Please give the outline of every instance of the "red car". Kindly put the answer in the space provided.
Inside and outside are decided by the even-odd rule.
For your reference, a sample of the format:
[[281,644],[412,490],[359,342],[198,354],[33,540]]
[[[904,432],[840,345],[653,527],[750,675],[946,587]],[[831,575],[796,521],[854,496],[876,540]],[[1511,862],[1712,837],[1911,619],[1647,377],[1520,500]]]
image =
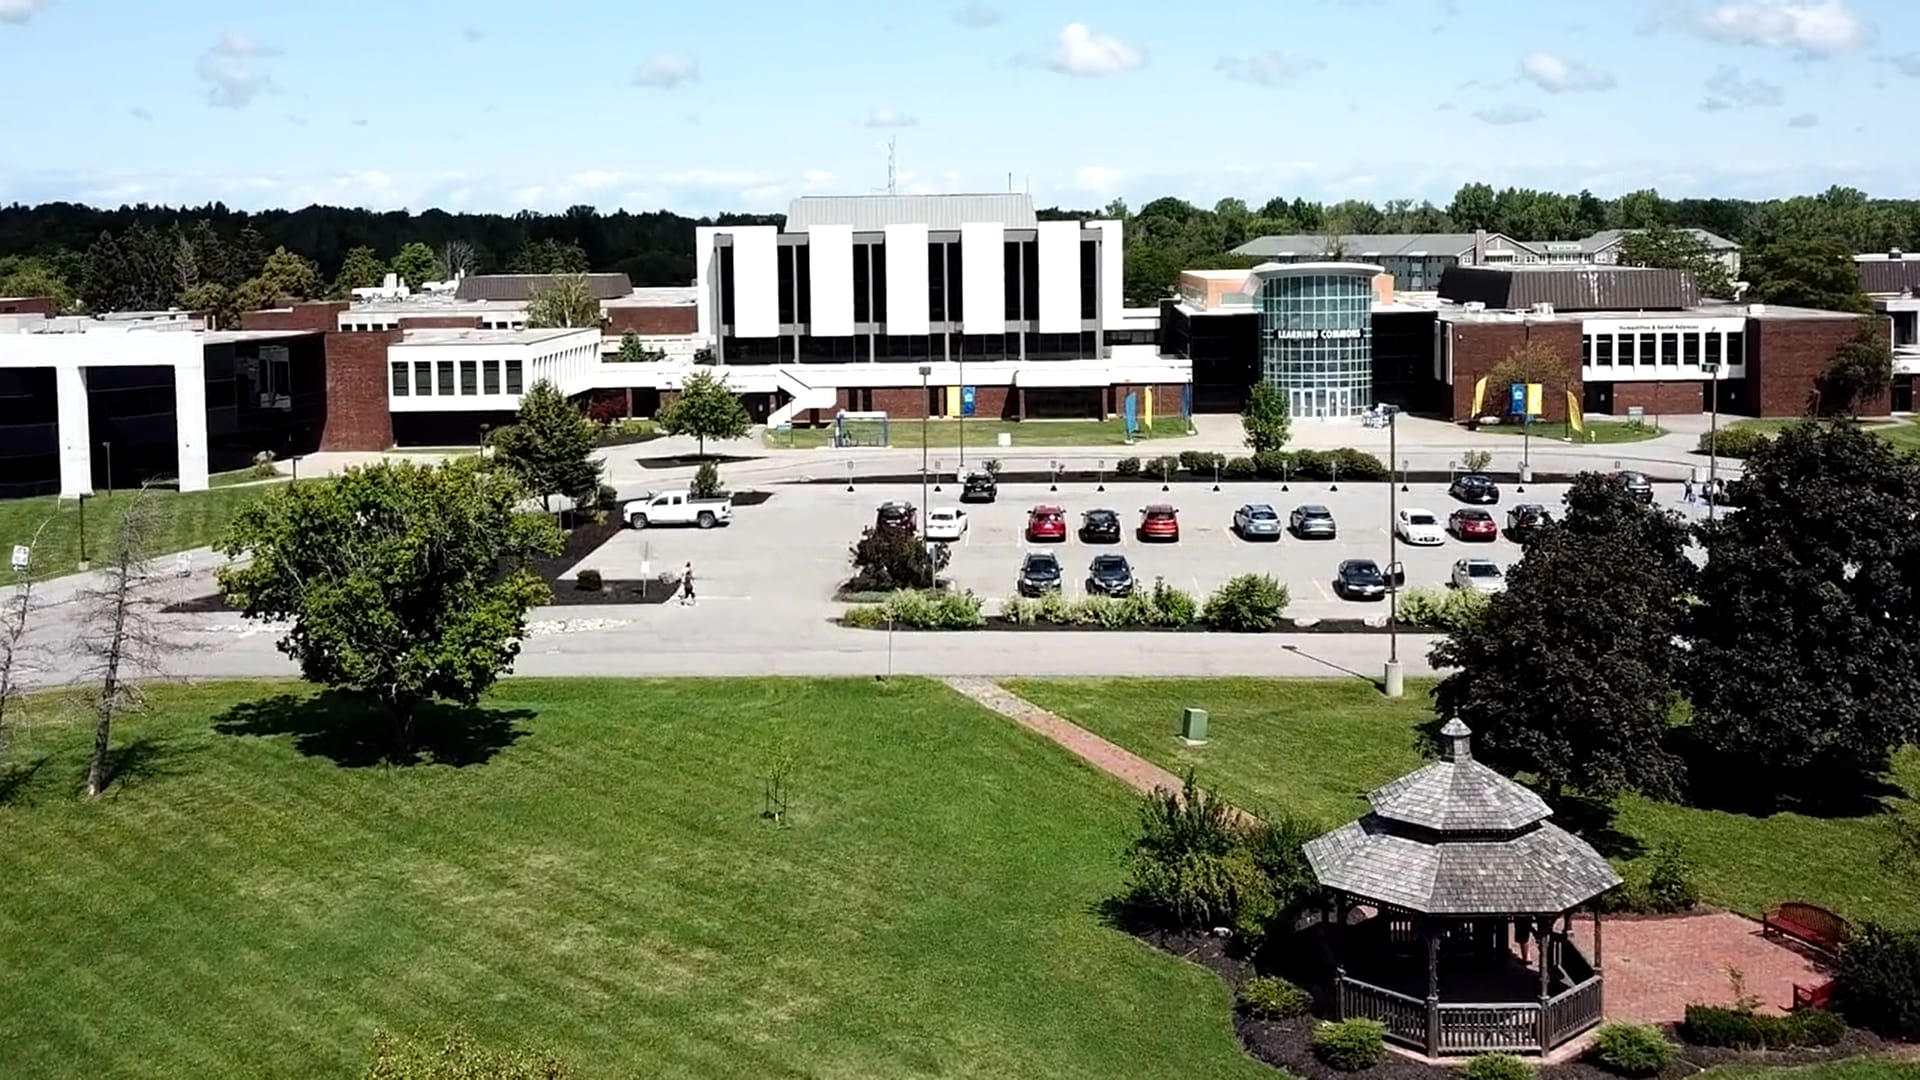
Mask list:
[[1458,509],[1449,514],[1448,529],[1457,539],[1494,541],[1498,535],[1498,526],[1496,521],[1487,511],[1480,509]]
[[1138,538],[1143,541],[1156,540],[1171,542],[1179,541],[1180,532],[1176,508],[1167,504],[1155,504],[1143,508],[1141,512],[1141,520],[1138,531]]
[[1063,507],[1048,505],[1039,505],[1030,509],[1026,530],[1026,538],[1029,542],[1050,541],[1064,542],[1068,536]]

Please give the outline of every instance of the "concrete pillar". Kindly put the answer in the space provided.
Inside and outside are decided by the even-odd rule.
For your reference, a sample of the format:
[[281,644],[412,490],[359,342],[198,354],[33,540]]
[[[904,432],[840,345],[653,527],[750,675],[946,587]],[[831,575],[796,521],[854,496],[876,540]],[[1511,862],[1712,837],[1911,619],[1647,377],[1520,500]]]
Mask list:
[[55,368],[60,471],[60,493],[64,498],[90,494],[94,491],[91,469],[92,448],[85,369],[77,365],[62,365]]
[[189,358],[184,358],[174,366],[178,472],[179,490],[183,492],[207,490],[209,485],[208,470],[208,443],[204,361],[204,353],[196,348]]

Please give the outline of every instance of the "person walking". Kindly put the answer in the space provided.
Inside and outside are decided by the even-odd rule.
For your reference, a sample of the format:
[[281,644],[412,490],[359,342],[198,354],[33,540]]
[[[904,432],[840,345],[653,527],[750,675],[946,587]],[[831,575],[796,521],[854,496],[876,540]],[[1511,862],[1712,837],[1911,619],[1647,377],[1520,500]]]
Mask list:
[[681,582],[681,592],[680,601],[683,606],[691,606],[695,604],[695,585],[694,570],[689,560],[684,567]]
[[1693,478],[1689,477],[1684,481],[1683,497],[1684,501],[1690,504],[1695,501],[1695,491]]

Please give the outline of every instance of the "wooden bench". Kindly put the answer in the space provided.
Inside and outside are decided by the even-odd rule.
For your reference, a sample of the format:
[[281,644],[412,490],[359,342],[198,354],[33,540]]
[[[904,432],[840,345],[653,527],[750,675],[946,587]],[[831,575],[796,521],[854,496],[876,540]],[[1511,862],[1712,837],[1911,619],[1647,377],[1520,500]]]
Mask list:
[[1825,954],[1833,955],[1851,937],[1851,926],[1845,919],[1819,906],[1802,902],[1786,902],[1777,905],[1766,913],[1762,920],[1763,936],[1778,934],[1789,937]]
[[1826,1009],[1830,1005],[1833,986],[1833,981],[1829,980],[1821,983],[1809,986],[1794,984],[1792,988],[1792,1010],[1808,1009]]

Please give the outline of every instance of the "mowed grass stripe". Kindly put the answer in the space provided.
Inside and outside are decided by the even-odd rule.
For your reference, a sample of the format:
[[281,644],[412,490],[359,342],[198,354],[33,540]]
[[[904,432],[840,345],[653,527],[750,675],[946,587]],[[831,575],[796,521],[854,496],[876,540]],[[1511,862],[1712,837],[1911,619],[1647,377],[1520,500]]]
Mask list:
[[[290,1077],[355,1075],[376,1027],[413,1030],[463,1022],[485,1040],[551,1044],[592,1076],[742,1077],[1251,1077],[1265,1074],[1237,1050],[1225,989],[1210,974],[1152,951],[1100,923],[1094,907],[1120,886],[1132,796],[1053,747],[937,685],[917,680],[513,681],[502,685],[486,707],[521,712],[518,738],[483,765],[348,768],[298,750],[294,735],[220,735],[212,726],[229,705],[304,688],[258,683],[156,688],[150,715],[122,724],[116,742],[152,737],[163,747],[146,774],[90,806],[73,797],[87,747],[85,725],[42,729],[34,749],[52,756],[1,815],[0,880],[14,883],[0,916],[7,1010],[0,1011],[0,1075]],[[771,747],[786,739],[797,753],[791,826],[760,821],[762,775]]]

